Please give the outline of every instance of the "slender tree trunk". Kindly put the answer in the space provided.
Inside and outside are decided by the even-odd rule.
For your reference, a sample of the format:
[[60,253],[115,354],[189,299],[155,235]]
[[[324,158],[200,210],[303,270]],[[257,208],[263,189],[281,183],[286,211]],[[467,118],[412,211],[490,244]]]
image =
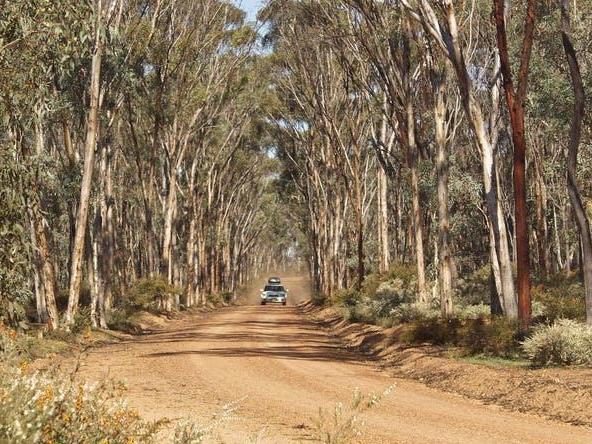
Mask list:
[[537,244],[539,268],[542,275],[546,277],[549,271],[549,255],[548,240],[547,207],[547,197],[546,188],[543,177],[540,156],[535,156],[535,190],[536,208],[537,230]]
[[450,235],[448,209],[448,187],[449,169],[447,147],[446,114],[446,107],[444,86],[445,84],[443,72],[435,74],[435,103],[434,110],[437,154],[436,158],[438,207],[438,274],[441,309],[442,315],[447,316],[451,315],[453,311],[452,288],[452,255],[450,245]]
[[[72,252],[68,306],[65,317],[66,325],[71,325],[74,321],[74,317],[78,309],[82,274],[82,264],[87,226],[88,214],[94,163],[94,158],[99,128],[100,94],[101,63],[102,57],[101,28],[97,24],[97,34],[95,48],[92,60],[90,94],[90,108],[87,123],[84,164],[79,203],[76,221],[76,230]],[[99,16],[96,23],[101,23],[101,10],[96,12]]]
[[[41,311],[39,318],[45,318],[49,331],[59,329],[59,315],[56,302],[57,288],[54,265],[53,261],[55,260],[51,251],[46,230],[46,222],[41,212],[40,205],[41,196],[38,179],[35,178],[33,184],[33,191],[36,201],[27,203],[32,226],[32,238],[35,250],[36,266],[37,273],[40,279],[40,286],[39,290],[42,291],[39,296],[43,295],[44,300],[38,302],[38,306]],[[41,113],[39,113],[35,128],[36,155],[41,155],[45,149],[45,138]],[[29,149],[23,149],[24,155],[30,155]]]
[[505,94],[511,122],[514,151],[513,167],[515,216],[516,249],[515,247],[517,267],[518,299],[518,314],[522,330],[526,331],[530,325],[531,313],[530,274],[530,253],[528,229],[528,215],[526,197],[526,143],[524,105],[530,60],[534,36],[535,16],[535,5],[534,0],[528,0],[528,4],[525,21],[520,70],[518,78],[519,83],[517,92],[514,87],[510,63],[506,32],[506,0],[494,0],[494,13],[496,25],[498,47]]
[[55,330],[59,328],[59,318],[56,300],[57,289],[52,259],[42,216],[41,216],[37,207],[33,206],[31,210],[38,251],[38,256],[40,263],[40,274],[43,284],[45,299],[45,305],[47,312],[47,324],[49,330]]
[[574,104],[574,113],[572,119],[570,133],[570,139],[568,147],[567,168],[567,187],[571,203],[576,216],[576,222],[579,230],[582,254],[582,271],[584,280],[587,320],[588,325],[592,325],[592,235],[586,210],[578,187],[576,174],[578,151],[581,139],[583,121],[585,113],[585,99],[584,88],[576,52],[571,41],[571,28],[569,10],[569,0],[561,0],[562,21],[561,26],[562,39],[564,50],[569,67],[570,77],[575,99]]
[[31,237],[33,259],[34,269],[34,283],[36,304],[37,322],[40,323],[48,323],[48,316],[46,304],[46,300],[44,283],[42,278],[43,272],[42,263],[42,258],[40,257],[32,211],[29,207],[29,213]]
[[[381,162],[378,162],[377,171],[377,208],[379,251],[379,270],[382,274],[388,271],[390,264],[389,225],[388,212],[388,181],[387,174]],[[381,138],[385,146],[388,144],[387,117],[383,115],[381,130]]]

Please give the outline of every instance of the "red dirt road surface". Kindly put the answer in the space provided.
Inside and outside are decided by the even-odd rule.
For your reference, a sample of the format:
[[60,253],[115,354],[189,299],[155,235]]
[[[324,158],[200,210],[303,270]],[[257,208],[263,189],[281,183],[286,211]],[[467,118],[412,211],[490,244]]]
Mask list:
[[298,311],[294,304],[309,297],[308,281],[300,277],[287,277],[283,282],[290,289],[288,306],[274,305],[259,306],[258,286],[247,295],[244,305],[228,308],[213,313],[191,315],[181,320],[170,322],[161,330],[121,343],[93,350],[82,359],[82,376],[92,380],[107,377],[123,381],[128,385],[128,402],[146,418],[190,418],[205,422],[226,404],[236,402],[237,410],[230,421],[224,424],[211,442],[241,443],[248,442],[282,443],[310,441],[311,426],[319,408],[331,409],[337,402],[348,404],[356,387],[364,393],[379,393],[394,384],[394,389],[379,405],[364,414],[364,433],[358,442],[373,443],[592,443],[592,431],[519,413],[514,413],[425,387],[419,383],[390,377],[364,358],[342,348],[339,343]]

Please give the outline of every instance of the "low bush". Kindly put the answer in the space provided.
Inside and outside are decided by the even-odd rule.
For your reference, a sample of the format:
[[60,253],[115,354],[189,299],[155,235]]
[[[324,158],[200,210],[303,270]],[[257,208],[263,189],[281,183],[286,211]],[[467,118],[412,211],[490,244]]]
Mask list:
[[168,284],[163,277],[153,277],[149,278],[142,278],[135,282],[122,297],[123,308],[127,309],[136,310],[142,309],[143,310],[155,309],[163,305],[166,298],[177,296],[181,294],[182,290],[174,286]]
[[398,263],[394,263],[390,268],[387,274],[387,280],[400,280],[403,282],[403,286],[417,292],[417,270],[415,265],[410,264]]
[[457,344],[460,336],[459,331],[461,327],[461,322],[457,319],[447,319],[431,318],[417,321],[410,323],[410,328],[403,333],[401,338],[404,342],[411,343],[428,343],[436,345]]
[[457,280],[455,286],[455,303],[465,306],[470,306],[483,304],[488,305],[491,297],[491,267],[488,265],[477,270],[468,276]]
[[108,316],[108,325],[109,329],[114,330],[120,331],[132,334],[139,334],[143,331],[141,328],[130,320],[130,314],[128,311],[121,309],[114,309],[116,310],[111,310]]
[[363,323],[373,324],[377,322],[376,314],[370,306],[365,303],[358,303],[357,305],[349,306],[341,306],[341,312],[344,318],[350,322],[354,322]]
[[461,347],[465,353],[472,355],[480,354],[510,358],[518,357],[521,353],[520,340],[517,324],[502,317],[491,318],[466,319],[452,318],[447,319],[435,318],[419,320],[410,323],[410,328],[403,333],[402,338],[406,343],[428,343],[436,345],[448,345]]
[[573,320],[561,319],[550,325],[544,325],[537,327],[531,337],[525,340],[522,344],[524,350],[530,360],[536,365],[544,366],[549,365],[592,365],[592,328]]
[[82,306],[77,312],[74,317],[74,322],[71,328],[72,334],[79,334],[84,333],[88,331],[92,328],[91,313],[90,307]]
[[414,321],[424,321],[436,319],[440,316],[440,311],[427,304],[423,303],[414,302],[412,303],[403,303],[391,310],[390,317],[395,321],[399,323],[406,323]]
[[353,288],[349,288],[343,289],[334,292],[329,301],[334,305],[342,306],[347,307],[352,307],[360,303],[363,298],[363,294],[357,290]]
[[470,354],[481,354],[509,358],[515,358],[519,356],[521,352],[520,345],[520,336],[517,323],[504,317],[498,317],[490,318],[482,317],[464,322],[461,331],[461,340],[459,344]]
[[224,303],[227,304],[231,304],[234,300],[234,293],[229,291],[224,291],[226,292],[221,293],[221,297]]
[[316,306],[323,306],[327,304],[328,300],[328,298],[323,294],[319,293],[315,293],[312,295],[311,302]]
[[49,442],[100,442],[119,443],[154,442],[160,425],[143,421],[134,411],[130,410],[119,400],[120,394],[117,387],[109,385],[91,386],[75,382],[57,373],[37,373],[27,374],[17,369],[12,371],[5,371],[0,380],[0,385],[3,396],[0,402],[0,441],[14,443]]
[[136,413],[128,409],[120,400],[121,386],[107,384],[92,386],[75,381],[73,377],[69,377],[52,370],[44,372],[28,372],[26,355],[19,345],[21,337],[18,333],[4,328],[0,328],[0,442],[22,443],[81,442],[136,443],[154,442],[161,424],[142,421]]
[[237,403],[228,405],[210,421],[200,424],[189,421],[172,422],[165,419],[153,422],[145,421],[121,400],[125,389],[121,384],[108,382],[91,385],[79,381],[75,374],[66,374],[54,368],[44,371],[31,371],[28,366],[29,352],[25,349],[27,336],[6,327],[0,323],[0,443],[104,443],[115,444],[156,443],[165,442],[165,436],[173,429],[174,435],[166,440],[176,444],[198,444],[203,442],[227,421],[236,409]]
[[460,319],[466,319],[464,320],[485,318],[491,315],[491,306],[481,303],[476,305],[460,306],[455,308],[454,315]]
[[537,313],[539,318],[549,323],[559,319],[567,319],[584,320],[586,316],[584,290],[582,285],[577,281],[562,279],[558,279],[556,282],[539,285],[533,287],[532,296],[534,303],[539,304],[542,308],[542,313]]

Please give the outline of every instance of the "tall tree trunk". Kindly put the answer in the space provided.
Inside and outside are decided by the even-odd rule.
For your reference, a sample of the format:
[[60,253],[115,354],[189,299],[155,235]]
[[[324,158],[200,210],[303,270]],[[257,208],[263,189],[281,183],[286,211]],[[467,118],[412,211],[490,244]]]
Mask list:
[[518,77],[519,85],[515,91],[509,56],[506,29],[506,0],[494,0],[494,13],[496,25],[498,50],[500,58],[504,89],[511,122],[514,151],[513,168],[514,190],[516,249],[518,296],[518,314],[522,330],[527,330],[530,323],[531,313],[530,272],[530,254],[528,228],[528,215],[526,197],[526,148],[524,101],[526,96],[528,75],[534,35],[535,19],[535,0],[529,0],[525,18],[524,35],[522,46],[521,62]]
[[438,265],[439,271],[438,275],[441,309],[443,316],[450,316],[453,311],[452,288],[452,255],[450,245],[450,235],[448,209],[448,187],[449,169],[447,147],[446,112],[444,72],[434,74],[435,98],[434,112],[437,154],[436,158],[438,207]]
[[419,301],[423,303],[427,303],[427,290],[425,272],[425,260],[423,240],[423,223],[421,211],[420,198],[419,179],[417,161],[418,163],[418,151],[415,139],[415,117],[412,104],[409,102],[407,105],[407,138],[409,153],[409,165],[411,172],[412,202],[413,210],[413,228],[415,243],[416,265],[417,269],[418,281]]
[[[54,258],[51,251],[46,230],[46,222],[41,212],[41,194],[39,188],[40,184],[36,176],[33,183],[33,193],[36,201],[27,203],[32,225],[32,238],[35,250],[34,252],[36,260],[36,270],[40,280],[40,292],[39,297],[44,296],[44,301],[38,301],[38,306],[40,310],[40,319],[45,318],[49,330],[55,330],[59,328],[59,315],[56,302],[57,288],[54,265]],[[35,127],[35,132],[36,154],[41,155],[45,149],[45,138],[41,113],[39,112]],[[23,149],[24,155],[30,155],[29,149]]]
[[114,258],[113,243],[114,235],[113,216],[112,165],[112,150],[111,143],[105,143],[103,149],[103,156],[101,160],[102,191],[101,206],[100,210],[101,216],[100,237],[101,249],[101,265],[100,269],[101,281],[100,289],[98,297],[98,320],[100,328],[107,328],[106,315],[111,306],[112,294],[112,280],[114,265]]
[[588,325],[592,325],[592,235],[590,229],[590,225],[578,186],[576,173],[578,152],[581,138],[583,120],[585,113],[585,97],[583,83],[576,52],[571,41],[571,29],[569,7],[569,0],[561,0],[561,10],[562,14],[561,31],[564,50],[569,67],[571,81],[574,94],[574,112],[571,124],[567,161],[567,185],[569,197],[576,216],[576,220],[580,234],[580,239],[582,248],[582,267],[585,291],[587,321]]
[[[389,225],[388,210],[388,182],[387,173],[383,164],[379,160],[377,168],[377,209],[379,252],[379,271],[383,273],[388,271],[390,264]],[[388,136],[388,117],[384,112],[381,125],[381,142],[388,147],[389,145]],[[387,105],[383,103],[383,108]]]
[[72,248],[69,294],[68,305],[65,317],[66,325],[71,325],[74,321],[74,317],[78,309],[82,274],[82,264],[87,228],[88,214],[95,154],[99,128],[100,94],[100,87],[102,52],[102,32],[100,28],[101,18],[101,10],[98,10],[96,37],[96,42],[92,60],[90,94],[90,108],[87,121],[84,164],[79,203],[76,221],[76,229],[73,250]]

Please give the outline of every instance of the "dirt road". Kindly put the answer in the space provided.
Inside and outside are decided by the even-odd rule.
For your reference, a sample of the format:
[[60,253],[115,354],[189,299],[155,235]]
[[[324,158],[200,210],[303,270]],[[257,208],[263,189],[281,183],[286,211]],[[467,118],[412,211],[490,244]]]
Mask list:
[[[395,383],[393,393],[364,415],[365,433],[360,441],[371,443],[563,443],[592,443],[592,432],[586,429],[547,421],[533,416],[507,412],[493,406],[486,406],[460,397],[430,389],[418,383],[394,379],[354,354],[344,350],[322,330],[299,314],[294,306],[259,306],[254,291],[247,300],[251,303],[170,323],[164,330],[131,341],[94,350],[84,358],[82,370],[85,377],[96,379],[106,376],[125,381],[129,388],[128,397],[131,405],[147,418],[155,419],[163,417],[205,419],[228,403],[238,401],[237,417],[225,425],[216,438],[228,443],[244,443],[258,436],[258,442],[277,443],[307,441],[310,437],[310,426],[320,407],[330,408],[339,402],[347,403],[358,386],[362,392],[380,392]],[[308,296],[307,282],[300,278],[285,279],[293,303]]]

